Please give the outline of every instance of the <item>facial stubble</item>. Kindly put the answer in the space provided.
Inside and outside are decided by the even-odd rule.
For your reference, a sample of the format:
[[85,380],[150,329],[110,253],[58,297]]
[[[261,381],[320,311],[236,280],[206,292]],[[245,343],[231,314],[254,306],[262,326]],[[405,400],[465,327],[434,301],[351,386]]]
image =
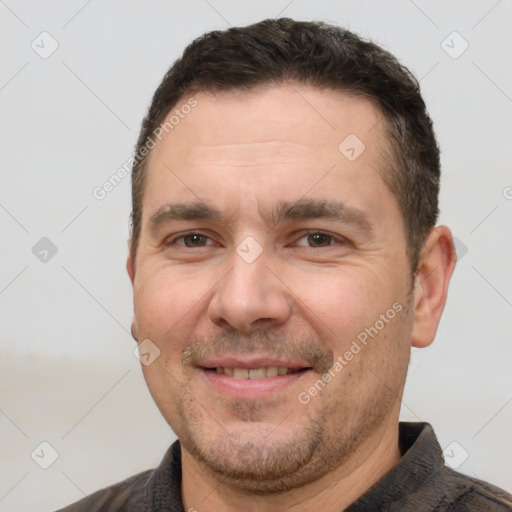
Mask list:
[[[222,402],[223,416],[234,420],[221,422],[190,396],[179,401],[176,412],[181,421],[176,432],[184,449],[207,471],[217,480],[237,491],[255,495],[267,495],[283,493],[310,483],[347,463],[360,448],[387,420],[401,396],[409,355],[403,342],[410,334],[409,307],[406,306],[402,320],[389,325],[389,331],[373,343],[388,344],[384,349],[387,354],[402,354],[390,362],[388,357],[388,367],[383,367],[382,356],[368,357],[373,347],[365,347],[366,354],[351,362],[351,366],[343,369],[346,373],[344,386],[337,394],[321,392],[308,404],[297,410],[295,404],[285,406],[276,399],[243,401],[227,400]],[[362,400],[357,391],[363,379],[373,380],[373,387]],[[261,425],[256,434],[253,427],[244,432],[244,423],[252,427],[256,424]],[[264,422],[271,415],[274,423]]]

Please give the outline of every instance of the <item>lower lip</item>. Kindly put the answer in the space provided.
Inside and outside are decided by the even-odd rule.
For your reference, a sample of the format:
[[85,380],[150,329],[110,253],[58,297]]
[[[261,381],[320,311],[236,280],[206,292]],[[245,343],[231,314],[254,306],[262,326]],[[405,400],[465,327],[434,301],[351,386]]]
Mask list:
[[213,388],[220,393],[238,399],[260,399],[268,397],[288,387],[302,379],[312,370],[305,370],[300,372],[259,379],[238,379],[209,370],[201,370]]

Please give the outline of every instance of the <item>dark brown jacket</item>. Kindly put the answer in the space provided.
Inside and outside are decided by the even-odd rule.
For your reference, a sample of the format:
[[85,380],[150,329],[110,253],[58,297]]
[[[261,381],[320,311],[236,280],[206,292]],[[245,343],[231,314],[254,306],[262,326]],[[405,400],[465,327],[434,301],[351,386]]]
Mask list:
[[[400,445],[402,457],[399,463],[355,502],[347,508],[345,512],[446,512],[499,512],[512,511],[512,496],[506,492],[485,482],[460,474],[445,465],[441,449],[431,426],[426,423],[400,423]],[[58,512],[161,512],[184,512],[181,500],[181,451],[179,442],[175,442],[169,449],[158,468],[141,473],[119,483],[95,493]]]

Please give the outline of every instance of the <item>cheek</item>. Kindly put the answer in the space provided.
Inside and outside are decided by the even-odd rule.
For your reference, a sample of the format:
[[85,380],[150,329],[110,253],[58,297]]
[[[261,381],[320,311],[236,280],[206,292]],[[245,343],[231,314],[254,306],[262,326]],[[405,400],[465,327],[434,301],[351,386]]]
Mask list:
[[376,275],[360,269],[343,270],[337,268],[325,274],[312,277],[311,273],[303,279],[294,279],[291,288],[297,298],[296,303],[299,310],[299,316],[303,317],[313,328],[322,340],[327,341],[335,353],[345,350],[347,344],[366,328],[375,324],[381,314],[385,313],[399,297],[398,293],[389,282],[381,279]]
[[197,274],[188,273],[184,275],[169,267],[158,269],[154,271],[141,269],[134,291],[134,308],[140,336],[154,337],[163,341],[169,338],[177,338],[176,333],[183,329],[183,325],[190,325],[197,314],[201,304],[201,300],[209,288],[208,280],[199,278]]

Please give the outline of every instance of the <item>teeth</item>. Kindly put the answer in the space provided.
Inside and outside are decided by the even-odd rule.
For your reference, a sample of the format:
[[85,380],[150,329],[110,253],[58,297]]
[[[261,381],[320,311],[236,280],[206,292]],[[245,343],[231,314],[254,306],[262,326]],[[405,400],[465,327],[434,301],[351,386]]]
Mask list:
[[265,378],[265,368],[262,368],[258,369],[250,369],[249,372],[249,378],[252,379],[260,379]]
[[267,368],[266,369],[266,377],[274,377],[278,375],[278,368],[276,367],[269,367]]
[[222,367],[218,367],[214,370],[219,374],[223,374],[234,378],[242,380],[250,379],[255,380],[281,375],[285,375],[289,373],[295,373],[297,370],[292,370],[285,367],[266,367],[254,369],[236,368]]
[[236,379],[248,379],[249,377],[249,372],[247,369],[235,368],[233,370],[233,377]]

